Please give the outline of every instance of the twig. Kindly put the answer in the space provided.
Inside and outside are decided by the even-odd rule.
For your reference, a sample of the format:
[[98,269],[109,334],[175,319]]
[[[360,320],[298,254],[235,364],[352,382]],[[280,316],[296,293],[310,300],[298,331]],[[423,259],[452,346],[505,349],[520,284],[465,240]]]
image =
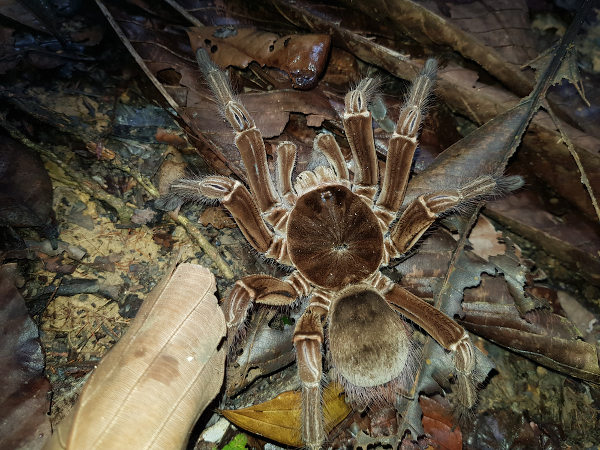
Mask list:
[[586,187],[596,213],[600,221],[600,208],[598,204],[597,197],[593,189],[578,153],[569,137],[563,130],[558,119],[550,106],[546,104],[546,108],[549,114],[557,128],[561,136],[562,141],[565,143],[580,172],[582,184]]

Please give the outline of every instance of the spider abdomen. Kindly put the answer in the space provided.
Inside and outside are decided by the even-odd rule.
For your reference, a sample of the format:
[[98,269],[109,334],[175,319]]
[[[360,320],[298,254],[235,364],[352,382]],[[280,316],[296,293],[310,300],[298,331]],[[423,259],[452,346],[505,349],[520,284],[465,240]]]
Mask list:
[[291,211],[287,227],[288,251],[291,260],[298,270],[313,284],[329,289],[338,290],[348,285],[358,283],[366,279],[379,268],[383,255],[383,235],[376,217],[369,206],[357,195],[341,184],[333,184],[310,190],[297,199],[294,209]]
[[339,298],[333,301],[329,323],[329,349],[332,363],[338,374],[353,385],[360,387],[371,387],[384,384],[400,376],[407,364],[411,347],[405,326],[401,318],[389,306],[383,297],[375,291],[364,286],[358,286],[342,292]]

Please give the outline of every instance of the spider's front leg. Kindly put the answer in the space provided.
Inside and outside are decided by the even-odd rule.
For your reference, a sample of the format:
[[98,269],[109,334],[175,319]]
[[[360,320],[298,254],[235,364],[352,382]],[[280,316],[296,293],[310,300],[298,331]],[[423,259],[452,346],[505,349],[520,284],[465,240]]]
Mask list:
[[293,340],[296,350],[297,365],[302,387],[302,440],[309,449],[320,449],[325,438],[323,411],[321,393],[322,365],[322,356],[321,349],[323,341],[323,322],[324,314],[319,307],[313,308],[309,306],[299,320],[295,330]]
[[245,277],[237,281],[230,294],[221,306],[226,320],[228,346],[231,347],[238,331],[245,321],[251,305],[255,303],[272,306],[284,306],[293,304],[298,297],[308,294],[308,287],[292,273],[286,280],[281,280],[268,275],[257,274]]
[[473,373],[476,363],[473,345],[467,333],[460,325],[440,311],[420,298],[390,281],[390,289],[383,297],[404,316],[419,326],[445,349],[453,352],[457,383],[457,391],[460,402],[468,408],[473,407],[477,400],[476,388],[473,381]]
[[394,219],[403,202],[413,158],[417,145],[417,138],[427,101],[435,81],[437,70],[437,63],[435,59],[428,59],[423,69],[414,81],[400,113],[396,128],[389,141],[386,164],[381,191],[376,204],[381,216],[386,222],[388,226]]
[[255,197],[261,212],[265,214],[265,219],[273,225],[277,223],[283,213],[280,203],[280,199],[270,175],[267,163],[267,157],[264,143],[260,132],[257,128],[254,121],[242,103],[235,98],[226,74],[213,63],[205,50],[199,49],[196,54],[197,60],[205,78],[220,105],[223,114],[234,130],[235,134],[234,141],[239,151],[246,170],[251,191]]
[[348,93],[345,98],[345,108],[343,118],[343,122],[347,140],[352,152],[353,161],[355,165],[354,172],[354,191],[371,203],[377,191],[378,181],[378,165],[374,143],[372,123],[372,117],[367,107],[376,85],[376,80],[369,78],[362,80],[356,88]]

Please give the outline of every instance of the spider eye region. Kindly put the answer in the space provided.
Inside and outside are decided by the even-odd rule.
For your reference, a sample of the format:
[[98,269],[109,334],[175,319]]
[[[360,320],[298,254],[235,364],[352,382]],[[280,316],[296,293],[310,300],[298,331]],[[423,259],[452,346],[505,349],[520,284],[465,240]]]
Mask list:
[[338,290],[350,284],[361,282],[378,270],[383,256],[383,236],[376,217],[370,207],[355,194],[343,185],[328,185],[309,191],[300,197],[290,214],[287,229],[287,242],[290,259],[299,271],[312,283],[321,287]]

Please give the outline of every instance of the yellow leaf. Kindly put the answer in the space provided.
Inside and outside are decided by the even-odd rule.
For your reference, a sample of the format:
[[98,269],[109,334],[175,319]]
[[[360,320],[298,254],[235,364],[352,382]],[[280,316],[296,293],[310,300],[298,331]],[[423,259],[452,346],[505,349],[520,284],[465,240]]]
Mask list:
[[[295,446],[303,446],[301,438],[301,413],[300,409],[301,401],[301,394],[297,391],[288,391],[282,393],[273,399],[263,403],[239,410],[224,410],[220,411],[229,421],[246,430],[286,445]],[[351,412],[351,408],[346,404],[341,386],[335,383],[330,383],[323,392],[323,402],[325,413],[325,428],[328,433]]]

